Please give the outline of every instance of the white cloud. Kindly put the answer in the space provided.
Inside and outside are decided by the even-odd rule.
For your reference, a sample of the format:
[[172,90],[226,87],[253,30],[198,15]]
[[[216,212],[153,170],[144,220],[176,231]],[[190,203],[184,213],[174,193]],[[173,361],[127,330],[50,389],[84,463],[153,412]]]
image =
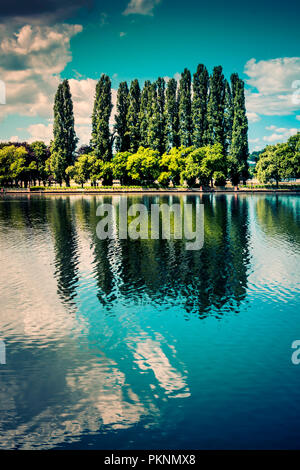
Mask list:
[[260,92],[265,94],[291,92],[292,84],[294,80],[299,79],[300,73],[300,57],[295,57],[291,58],[280,58],[268,60],[263,60],[256,62],[256,60],[252,59],[247,62],[245,68],[245,73],[250,77],[247,81],[248,84],[256,88]]
[[30,143],[31,143],[37,140],[41,140],[45,142],[47,144],[49,144],[53,134],[53,125],[52,123],[47,125],[43,124],[36,124],[30,125],[27,129],[27,130],[30,135],[30,137],[26,140]]
[[127,35],[127,33],[125,32],[120,32],[119,35],[121,37],[123,37]]
[[261,119],[259,115],[257,113],[253,112],[247,112],[248,121],[251,122],[256,122],[260,120]]
[[286,57],[269,60],[256,61],[256,59],[251,59],[246,63],[244,73],[249,77],[245,82],[251,87],[245,91],[247,111],[250,121],[254,122],[259,119],[259,115],[289,115],[298,110],[299,106],[295,101],[295,95],[298,91],[293,88],[293,84],[300,76],[300,57],[294,57],[290,58]]
[[283,141],[287,140],[290,136],[297,134],[298,133],[300,129],[294,128],[280,128],[273,125],[266,127],[266,130],[273,131],[275,131],[270,135],[262,137],[264,141],[269,143]]
[[251,139],[250,137],[249,142],[250,143],[256,143],[260,141],[260,139],[259,138],[255,138]]
[[[7,104],[0,107],[0,119],[12,114],[23,116],[36,116],[49,119],[53,117],[53,100],[58,85],[61,79],[60,74],[71,59],[70,46],[70,38],[82,30],[82,26],[61,24],[52,27],[40,25],[34,26],[26,25],[22,27],[15,33],[3,25],[0,25],[0,78],[6,83],[7,97]],[[70,79],[70,86],[73,99],[76,131],[82,143],[88,143],[90,138],[90,125],[96,80]],[[53,129],[53,124],[38,123],[30,125],[26,130],[29,134],[28,141],[42,140],[49,144],[52,137]],[[15,141],[17,136],[13,136]]]
[[90,140],[91,136],[91,118],[92,114],[95,91],[97,80],[91,79],[90,78],[81,80],[71,79],[69,80],[70,88],[72,94],[76,134],[79,139],[79,145],[88,144]]
[[144,15],[148,15],[152,16],[154,7],[159,4],[161,0],[130,0],[130,1],[122,15],[139,14]]
[[22,27],[15,33],[7,26],[1,25],[0,32],[0,77],[6,84],[6,104],[0,107],[0,119],[10,114],[17,114],[25,116],[35,116],[48,117],[52,116],[53,97],[60,79],[59,75],[71,59],[70,42],[71,37],[83,30],[81,25],[60,24],[52,27],[40,25],[36,26],[26,25]]
[[174,77],[164,76],[163,78],[166,83],[168,83],[171,78],[174,78],[176,81],[178,86],[180,81],[181,75],[179,72],[177,72],[172,76]]
[[19,142],[22,140],[17,136],[11,136],[9,139],[10,142]]
[[300,115],[298,115],[297,114],[296,119],[300,121]]
[[89,78],[87,79],[78,80],[74,79],[70,79],[69,81],[73,102],[74,112],[76,124],[81,125],[85,125],[90,124],[92,112],[95,93],[95,89],[97,81]]

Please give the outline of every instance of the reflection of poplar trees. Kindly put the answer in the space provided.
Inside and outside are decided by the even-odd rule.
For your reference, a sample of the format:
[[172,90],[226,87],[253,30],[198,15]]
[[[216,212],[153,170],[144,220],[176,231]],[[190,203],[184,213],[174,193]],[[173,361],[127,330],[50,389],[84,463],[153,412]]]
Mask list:
[[2,221],[10,227],[18,229],[22,229],[34,227],[45,231],[45,226],[47,222],[45,199],[38,197],[31,198],[26,196],[18,196],[18,198],[11,197],[5,200],[6,203],[0,204],[0,216]]
[[75,297],[76,293],[75,291],[78,280],[78,257],[77,253],[78,249],[77,235],[73,219],[71,202],[69,197],[56,197],[47,202],[47,207],[49,211],[48,216],[49,224],[54,240],[56,276],[58,287],[58,292],[64,300],[69,301]]
[[[85,226],[89,228],[92,239],[95,259],[94,264],[94,275],[96,276],[99,289],[98,297],[102,304],[108,306],[114,302],[118,296],[126,302],[145,302],[145,296],[160,304],[166,302],[183,305],[186,311],[204,316],[212,309],[218,311],[224,306],[238,305],[245,295],[247,278],[247,266],[249,261],[248,244],[248,203],[246,199],[235,198],[203,196],[205,221],[204,247],[198,251],[186,251],[185,240],[129,240],[98,240],[96,233],[96,227],[99,219],[96,215],[97,206],[102,202],[110,202],[111,198],[92,199],[85,203]],[[149,209],[149,231],[151,227],[150,210],[151,203],[183,203],[183,199],[179,197],[136,196],[128,199],[129,204],[143,202]],[[184,201],[195,205],[197,198],[188,195]],[[117,227],[119,222],[117,217],[115,221]],[[171,231],[173,228],[173,219],[171,220]]]
[[98,205],[102,203],[111,203],[111,197],[93,197],[88,199],[84,199],[84,209],[81,215],[85,220],[85,226],[90,234],[92,242],[92,250],[94,255],[93,270],[93,274],[97,281],[98,289],[98,299],[102,305],[108,306],[115,300],[114,287],[114,278],[110,263],[109,248],[111,241],[107,239],[102,240],[97,237],[96,230],[97,224],[100,219],[96,214]]

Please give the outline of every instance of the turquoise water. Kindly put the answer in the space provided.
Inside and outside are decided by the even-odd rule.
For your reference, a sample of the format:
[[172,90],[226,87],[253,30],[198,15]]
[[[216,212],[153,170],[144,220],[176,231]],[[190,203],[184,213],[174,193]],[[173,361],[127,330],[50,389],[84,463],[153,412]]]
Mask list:
[[0,365],[0,448],[163,449],[300,448],[300,366],[292,364],[292,342],[300,338],[300,197],[285,195],[214,195],[167,197],[149,196],[129,198],[129,202],[145,203],[148,208],[151,202],[204,203],[204,247],[198,251],[187,251],[183,240],[98,240],[96,233],[97,222],[96,208],[102,202],[118,204],[118,196],[33,196],[0,198],[0,335],[6,344],[6,364]]

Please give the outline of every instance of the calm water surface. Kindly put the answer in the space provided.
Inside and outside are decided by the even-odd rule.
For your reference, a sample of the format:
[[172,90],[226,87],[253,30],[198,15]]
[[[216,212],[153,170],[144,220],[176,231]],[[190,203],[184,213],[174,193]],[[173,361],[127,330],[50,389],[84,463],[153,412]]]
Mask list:
[[300,448],[300,366],[291,364],[292,342],[300,337],[300,196],[267,195],[146,196],[128,198],[132,202],[187,202],[204,204],[205,234],[203,250],[187,251],[182,240],[99,240],[96,235],[96,208],[102,202],[118,202],[118,196],[43,196],[7,197],[0,199],[0,335],[6,344],[6,365],[0,365],[0,448],[188,449],[217,448]]

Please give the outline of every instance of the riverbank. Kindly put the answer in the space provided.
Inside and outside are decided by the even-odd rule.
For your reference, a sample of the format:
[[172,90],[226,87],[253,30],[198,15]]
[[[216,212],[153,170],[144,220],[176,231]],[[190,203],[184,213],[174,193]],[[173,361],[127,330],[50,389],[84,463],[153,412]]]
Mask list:
[[291,188],[293,189],[267,188],[241,188],[237,189],[231,188],[227,188],[208,190],[201,190],[198,188],[171,188],[167,189],[163,188],[159,189],[151,188],[131,189],[119,188],[106,188],[102,189],[98,188],[94,189],[59,189],[35,190],[33,191],[25,188],[23,189],[15,189],[7,190],[1,195],[16,194],[25,194],[29,195],[36,194],[43,194],[52,195],[56,194],[63,195],[61,194],[82,195],[114,194],[118,195],[123,194],[195,194],[231,194],[229,193],[238,194],[256,193],[271,194],[290,194],[295,195],[300,194],[300,186],[299,189]]

